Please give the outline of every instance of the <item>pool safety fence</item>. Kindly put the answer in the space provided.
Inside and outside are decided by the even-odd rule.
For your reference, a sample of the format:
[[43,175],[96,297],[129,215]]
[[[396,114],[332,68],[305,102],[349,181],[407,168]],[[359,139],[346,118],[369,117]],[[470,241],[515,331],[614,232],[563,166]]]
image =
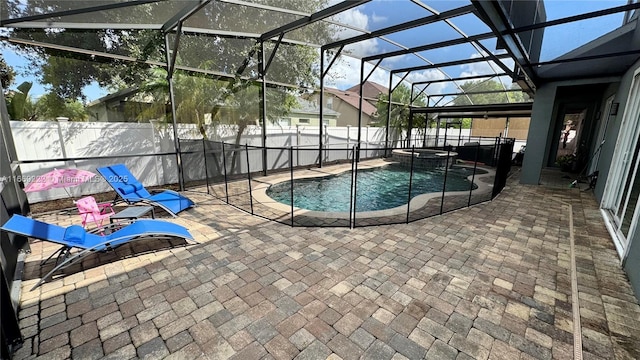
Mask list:
[[[230,205],[256,216],[292,226],[307,226],[356,227],[406,223],[492,200],[504,187],[510,171],[514,140],[510,138],[467,138],[465,143],[426,147],[370,147],[362,148],[357,145],[319,149],[307,146],[271,147],[259,147],[206,140],[180,140],[181,155],[185,188],[192,191],[205,191],[210,195]],[[394,171],[393,177],[376,179],[378,168],[388,168]],[[304,194],[311,186],[327,192]],[[340,193],[336,193],[335,177],[341,177]]]

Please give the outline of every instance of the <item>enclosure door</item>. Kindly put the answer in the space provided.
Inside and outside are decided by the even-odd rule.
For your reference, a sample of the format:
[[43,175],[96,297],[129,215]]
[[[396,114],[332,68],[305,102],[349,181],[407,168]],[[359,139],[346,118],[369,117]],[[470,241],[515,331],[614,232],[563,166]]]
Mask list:
[[612,166],[608,177],[603,199],[602,206],[608,228],[614,238],[614,242],[619,253],[623,259],[633,234],[631,230],[634,228],[640,214],[638,210],[638,198],[640,194],[640,175],[639,171],[640,159],[639,155],[640,147],[640,69],[635,75],[625,110],[612,162]]
[[601,149],[604,144],[604,140],[606,135],[606,131],[608,127],[610,120],[613,115],[611,113],[613,102],[615,95],[612,95],[607,99],[604,111],[602,116],[600,120],[600,124],[598,133],[595,144],[595,148],[591,155],[591,160],[589,165],[589,169],[587,175],[591,174],[598,169],[599,162]]
[[581,140],[582,131],[584,127],[584,123],[586,119],[588,109],[585,106],[577,109],[573,108],[569,108],[565,109],[562,115],[562,126],[558,140],[556,154],[554,160],[561,156],[576,154],[579,149],[579,144]]

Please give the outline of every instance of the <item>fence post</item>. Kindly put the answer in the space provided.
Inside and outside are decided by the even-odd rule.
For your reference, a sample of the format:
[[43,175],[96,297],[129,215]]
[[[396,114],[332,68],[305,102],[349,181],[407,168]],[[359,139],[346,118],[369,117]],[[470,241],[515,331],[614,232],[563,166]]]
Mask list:
[[[351,138],[350,133],[351,125],[347,125],[347,149],[350,147]],[[348,155],[349,151],[350,150],[348,150],[347,151],[347,158],[348,160]],[[355,153],[352,154],[355,156]]]
[[[151,127],[151,132],[152,150],[153,154],[157,154],[156,147],[156,126],[157,120],[153,119],[154,120],[149,120]],[[154,155],[154,164],[156,179],[156,184],[161,184],[159,174],[161,166],[159,165],[158,164],[158,157]],[[163,177],[164,175],[164,169],[163,171]],[[163,180],[164,182],[164,177]]]
[[355,214],[357,210],[356,207],[357,173],[357,164],[356,159],[355,152],[358,146],[357,144],[353,146],[354,155],[352,158],[352,166],[351,187],[350,198],[349,196],[350,201],[349,214],[350,214],[349,219],[350,228],[355,228]]
[[250,206],[252,216],[254,214],[253,207],[252,189],[251,172],[251,168],[249,160],[248,146],[245,142],[245,149],[247,165],[247,169],[249,186],[249,190]]
[[477,168],[478,159],[480,150],[480,142],[478,142],[478,144],[476,148],[476,152],[474,164],[474,168],[470,187],[469,199],[468,200],[468,206],[472,205],[470,204],[472,196],[473,186],[474,186],[475,176]]
[[494,141],[494,146],[492,160],[493,164],[491,165],[497,166],[498,158],[498,149],[500,141],[500,137],[496,137]]
[[223,168],[224,179],[225,185],[225,191],[226,203],[229,204],[228,184],[227,172],[226,167],[226,156],[224,143],[223,141],[221,142],[222,146]]
[[329,139],[330,139],[328,131],[328,125],[326,124],[324,124],[324,132],[325,140],[323,145],[324,147],[324,161],[327,161],[329,157],[328,151],[329,147]]
[[289,149],[289,153],[290,175],[290,191],[291,211],[291,226],[294,227],[294,182],[293,159],[293,148],[292,145]]
[[447,143],[447,139],[448,125],[449,125],[447,121],[445,123],[444,141],[443,146],[443,150],[446,147]]
[[448,148],[447,152],[447,156],[445,164],[445,171],[443,184],[442,197],[441,201],[440,214],[444,213],[443,212],[443,208],[445,196],[447,179],[449,163],[450,152],[450,148]]
[[369,140],[370,142],[369,134],[369,130],[370,126],[368,124],[366,127],[366,135],[365,152],[365,158],[368,158]]
[[[427,128],[426,126],[428,125],[425,125],[425,127],[423,137],[423,146],[421,147],[426,148],[427,146]],[[428,124],[428,121],[427,122]]]
[[211,185],[209,184],[208,169],[207,159],[206,142],[204,136],[202,140],[203,148],[204,163],[205,169],[205,176],[207,188],[207,194],[210,194],[209,186]]
[[410,206],[412,187],[412,181],[414,169],[413,164],[414,166],[415,146],[412,146],[412,154],[410,164],[410,174],[408,190],[407,210],[406,219],[406,223],[409,223]]
[[300,160],[299,158],[300,154],[299,150],[301,139],[301,133],[299,128],[299,124],[296,124],[296,154],[297,164],[300,164]]

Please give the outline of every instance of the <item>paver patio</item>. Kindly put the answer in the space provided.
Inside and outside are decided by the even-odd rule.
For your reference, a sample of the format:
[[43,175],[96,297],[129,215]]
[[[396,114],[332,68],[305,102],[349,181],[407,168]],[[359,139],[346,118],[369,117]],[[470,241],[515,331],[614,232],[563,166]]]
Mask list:
[[[573,332],[569,208],[560,202],[572,204],[583,350],[585,359],[640,359],[640,307],[625,276],[592,194],[575,189],[519,185],[513,177],[501,195],[492,202],[407,224],[361,228],[294,228],[248,215],[205,195],[187,192],[199,205],[170,220],[187,226],[201,245],[166,249],[160,244],[141,242],[135,253],[145,248],[157,251],[119,259],[131,248],[90,258],[82,266],[30,292],[41,275],[39,261],[56,248],[48,243],[34,242],[26,263],[19,319],[25,342],[15,357],[57,359],[135,358],[210,359],[293,359],[419,359],[573,359]],[[51,214],[39,218],[65,225],[79,221],[73,215]]]

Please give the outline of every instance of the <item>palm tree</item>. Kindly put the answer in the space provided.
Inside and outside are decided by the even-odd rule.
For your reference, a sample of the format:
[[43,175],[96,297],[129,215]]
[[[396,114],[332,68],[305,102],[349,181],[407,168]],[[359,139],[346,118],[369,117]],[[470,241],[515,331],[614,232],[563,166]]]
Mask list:
[[[422,107],[425,106],[425,101],[424,96],[420,96],[411,103],[411,91],[408,86],[401,84],[392,92],[392,103],[390,106],[390,115],[389,125],[393,132],[394,141],[398,139],[402,132],[408,130],[409,123],[410,105]],[[388,114],[387,110],[388,106],[389,98],[387,94],[381,94],[378,99],[377,106],[377,116],[374,125],[376,126],[385,127],[387,122]],[[423,129],[425,126],[425,116],[421,114],[413,117],[413,121],[412,128]]]
[[[260,84],[249,80],[239,79],[223,80],[213,79],[203,76],[194,76],[186,72],[176,71],[173,78],[174,93],[176,106],[176,123],[189,123],[196,124],[199,132],[205,139],[209,138],[205,125],[209,121],[213,124],[228,124],[236,127],[235,148],[239,148],[242,136],[250,125],[257,124],[261,117],[260,108],[257,104],[260,97]],[[160,119],[167,124],[171,118],[169,104],[169,86],[166,69],[162,68],[151,68],[147,79],[140,88],[140,92],[152,99],[152,105],[138,115],[138,119]],[[275,121],[288,113],[297,103],[294,95],[289,92],[268,90],[266,94],[267,100],[267,117],[269,121]],[[230,168],[232,171],[236,167],[238,150],[233,152]]]
[[37,114],[35,110],[35,105],[28,93],[32,87],[32,82],[24,82],[17,87],[17,90],[9,91],[6,98],[7,102],[7,110],[12,120],[34,120],[37,118]]

